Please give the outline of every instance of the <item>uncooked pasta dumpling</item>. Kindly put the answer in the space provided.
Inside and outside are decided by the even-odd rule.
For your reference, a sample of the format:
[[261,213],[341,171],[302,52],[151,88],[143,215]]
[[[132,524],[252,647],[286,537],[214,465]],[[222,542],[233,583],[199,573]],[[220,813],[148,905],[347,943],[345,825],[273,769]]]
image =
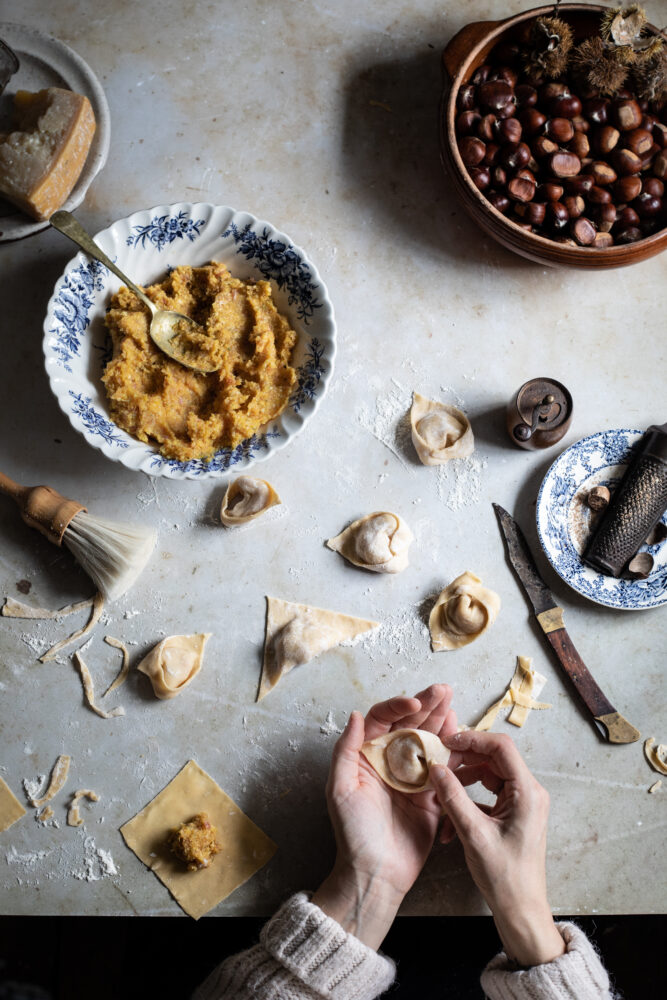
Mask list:
[[450,753],[436,734],[424,730],[414,729],[399,729],[363,744],[361,751],[385,783],[402,792],[415,793],[433,788],[429,776],[429,766],[434,763],[446,765],[449,759]]
[[340,534],[326,542],[328,548],[338,552],[353,565],[380,573],[398,573],[408,566],[408,550],[413,538],[412,532],[399,516],[388,512],[374,512],[354,522]]
[[238,476],[227,488],[222,502],[220,516],[222,522],[225,526],[232,527],[246,523],[260,516],[273,506],[282,502],[271,484],[264,480],[248,476]]
[[175,635],[165,638],[153,648],[141,662],[137,669],[147,675],[151,681],[154,693],[159,699],[170,699],[180,693],[193,679],[201,668],[205,644],[212,634]]
[[500,599],[496,593],[482,586],[481,580],[471,572],[465,571],[440,593],[429,617],[429,625],[433,651],[457,649],[475,640],[494,622],[500,608]]
[[469,421],[462,411],[451,405],[428,399],[415,392],[410,414],[412,437],[413,444],[422,463],[431,466],[442,464],[453,459],[467,457],[474,451],[474,437]]

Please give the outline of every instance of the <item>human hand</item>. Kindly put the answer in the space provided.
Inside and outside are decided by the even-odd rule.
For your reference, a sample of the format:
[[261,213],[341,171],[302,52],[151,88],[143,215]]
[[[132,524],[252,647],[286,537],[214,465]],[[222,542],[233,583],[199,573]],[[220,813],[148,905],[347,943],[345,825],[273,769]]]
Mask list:
[[327,789],[328,806],[337,844],[337,856],[333,870],[312,900],[348,930],[370,946],[377,948],[391,925],[403,898],[416,879],[433,845],[440,817],[440,807],[433,791],[407,795],[387,786],[360,752],[363,743],[398,728],[421,728],[437,734],[443,740],[457,730],[456,719],[450,708],[453,691],[446,685],[433,685],[411,698],[399,696],[373,706],[364,720],[360,713],[354,712],[334,749]]
[[[473,879],[489,905],[508,956],[527,966],[551,961],[565,950],[564,942],[554,923],[547,901],[545,863],[549,795],[532,775],[509,736],[485,732],[463,731],[443,740],[462,763],[455,771],[435,764],[429,771],[439,800],[446,814],[440,837],[445,844],[458,836],[463,846],[466,862]],[[480,782],[497,797],[493,806],[478,805],[469,798],[464,787]]]

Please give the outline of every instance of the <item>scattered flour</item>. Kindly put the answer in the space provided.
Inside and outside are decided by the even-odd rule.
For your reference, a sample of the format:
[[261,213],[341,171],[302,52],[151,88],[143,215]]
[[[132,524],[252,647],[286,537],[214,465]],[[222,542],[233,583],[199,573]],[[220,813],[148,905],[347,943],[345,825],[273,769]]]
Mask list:
[[330,736],[336,734],[341,734],[344,730],[336,725],[334,719],[333,712],[330,708],[324,723],[320,727],[320,733],[326,736]]
[[364,404],[358,412],[357,417],[358,424],[368,431],[398,459],[404,468],[412,472],[404,457],[412,446],[409,412],[412,401],[412,391],[404,386],[396,380],[392,379],[393,386],[386,395],[381,395],[376,398],[374,411]]
[[27,798],[33,801],[39,798],[46,780],[46,775],[42,774],[33,779],[25,778],[21,781]]
[[456,459],[437,467],[436,478],[438,498],[452,511],[457,511],[462,507],[480,502],[482,487],[482,471],[487,467],[488,461],[474,452],[471,456],[463,459]]

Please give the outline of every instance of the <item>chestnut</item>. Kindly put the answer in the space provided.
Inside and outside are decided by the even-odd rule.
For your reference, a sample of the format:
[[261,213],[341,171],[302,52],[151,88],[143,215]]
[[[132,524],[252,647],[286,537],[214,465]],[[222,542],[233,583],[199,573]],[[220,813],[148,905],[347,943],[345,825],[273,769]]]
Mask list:
[[614,239],[611,233],[606,231],[601,230],[596,233],[592,245],[596,249],[604,249],[614,244]]
[[552,118],[546,123],[545,134],[548,138],[559,144],[566,144],[574,137],[574,128],[570,119],[566,118]]
[[610,125],[603,125],[596,129],[592,133],[592,147],[601,155],[608,155],[617,145],[620,138],[620,134],[619,130]]
[[501,147],[496,143],[491,142],[486,145],[486,152],[482,162],[483,165],[488,166],[493,166],[497,161]]
[[587,200],[592,204],[601,204],[610,203],[612,200],[611,192],[601,187],[594,185],[587,194]]
[[587,135],[583,132],[577,130],[568,145],[569,149],[582,160],[586,158],[590,151],[590,143]]
[[613,118],[616,125],[621,132],[631,131],[640,127],[643,115],[640,107],[637,101],[631,97],[617,99],[613,105]]
[[594,179],[596,185],[604,185],[613,184],[617,179],[617,174],[610,165],[603,161],[594,161],[590,167],[590,172]]
[[549,156],[557,152],[559,148],[558,144],[551,139],[543,135],[534,139],[531,144],[531,148],[534,156],[539,159]]
[[512,67],[505,65],[502,66],[489,77],[490,80],[503,80],[508,83],[514,88],[516,86],[518,79],[518,74]]
[[616,207],[610,202],[593,206],[592,216],[597,225],[599,231],[610,232],[616,221],[617,213]]
[[531,151],[526,143],[520,142],[518,143],[509,143],[501,149],[500,158],[501,164],[512,170],[516,170],[527,165],[531,157]]
[[481,83],[477,91],[477,97],[481,105],[493,111],[505,108],[512,99],[514,95],[514,91],[512,85],[503,80],[495,80]]
[[628,175],[617,180],[613,188],[613,193],[614,197],[618,203],[625,204],[635,199],[639,195],[642,190],[642,180],[636,175]]
[[517,203],[514,208],[515,214],[521,218],[524,222],[528,223],[532,226],[541,226],[544,221],[546,210],[546,205],[533,201],[526,203]]
[[564,192],[563,186],[551,181],[547,181],[537,187],[535,198],[539,201],[559,201],[562,199]]
[[498,211],[502,214],[504,214],[508,211],[511,204],[510,199],[505,194],[495,191],[491,191],[486,196],[490,204]]
[[575,132],[588,133],[590,129],[590,124],[586,118],[585,119],[582,115],[578,115],[571,119]]
[[654,143],[661,149],[667,148],[667,125],[657,122],[654,126],[651,133]]
[[582,111],[582,104],[579,98],[566,90],[567,92],[548,100],[547,109],[552,116],[561,117],[572,119],[579,116]]
[[621,231],[629,228],[638,227],[640,222],[639,217],[634,209],[629,206],[625,207],[617,211],[616,220],[613,227],[615,231]]
[[528,135],[535,135],[542,129],[547,120],[546,116],[541,111],[534,107],[529,107],[519,112],[517,117],[524,131]]
[[569,223],[569,215],[564,204],[557,202],[549,202],[546,206],[545,217],[545,221],[550,228],[557,230],[563,229]]
[[650,194],[642,192],[642,194],[633,202],[631,207],[635,209],[640,219],[651,219],[658,215],[662,211],[663,203],[661,198]]
[[495,127],[497,120],[495,115],[491,114],[487,114],[481,117],[477,125],[477,134],[479,138],[486,142],[492,141],[495,135]]
[[470,136],[464,136],[458,144],[459,152],[462,160],[466,167],[471,167],[476,166],[482,162],[486,153],[486,145],[481,139]]
[[570,177],[564,178],[564,185],[569,194],[587,194],[591,189],[595,183],[592,175],[585,173]]
[[459,89],[456,100],[457,109],[460,111],[474,110],[476,103],[476,88],[472,85],[466,85]]
[[513,101],[510,101],[509,103],[500,108],[496,110],[496,116],[500,119],[506,119],[511,117],[515,115],[516,111],[516,107]]
[[496,188],[502,188],[506,186],[507,180],[507,173],[504,167],[497,165],[494,168],[492,177],[493,183]]
[[570,218],[571,219],[575,219],[583,215],[586,207],[586,204],[582,196],[578,195],[567,195],[563,202]]
[[509,182],[507,186],[508,195],[515,201],[520,202],[528,202],[532,200],[534,196],[536,188],[535,182],[526,177],[515,176]]
[[518,108],[524,108],[536,106],[538,99],[538,92],[531,84],[522,83],[515,86],[515,97]]
[[608,117],[609,101],[604,98],[597,97],[587,99],[583,104],[582,112],[584,117],[591,123],[597,125],[603,125],[607,123]]
[[469,168],[469,174],[476,187],[481,191],[483,191],[490,186],[491,180],[490,172],[488,166],[474,166]]
[[653,174],[658,178],[664,180],[667,178],[667,150],[662,150],[655,158],[652,165]]
[[641,192],[642,194],[646,193],[656,197],[661,198],[664,196],[665,186],[662,180],[656,177],[648,177],[643,180]]
[[478,67],[472,78],[472,82],[477,85],[486,82],[492,71],[492,66],[485,64]]
[[480,113],[472,110],[468,110],[460,113],[457,118],[455,124],[455,128],[457,135],[462,136],[470,135],[474,134],[481,119]]
[[635,242],[641,239],[643,235],[641,229],[637,227],[629,227],[620,231],[614,235],[615,241],[618,244],[625,244]]
[[638,128],[628,133],[624,137],[624,146],[636,154],[641,157],[650,150],[651,150],[654,144],[652,133],[643,128]]
[[495,123],[495,133],[499,142],[504,143],[520,143],[522,135],[522,125],[516,117],[511,117]]
[[641,159],[629,149],[617,148],[612,151],[611,157],[611,161],[616,171],[619,176],[626,176],[638,173],[641,169]]
[[560,178],[571,177],[579,174],[582,165],[580,159],[576,154],[566,151],[559,151],[554,153],[548,158],[549,171],[556,177]]
[[571,233],[578,245],[585,246],[589,246],[594,242],[597,230],[593,223],[587,218],[582,216],[573,221],[570,228]]

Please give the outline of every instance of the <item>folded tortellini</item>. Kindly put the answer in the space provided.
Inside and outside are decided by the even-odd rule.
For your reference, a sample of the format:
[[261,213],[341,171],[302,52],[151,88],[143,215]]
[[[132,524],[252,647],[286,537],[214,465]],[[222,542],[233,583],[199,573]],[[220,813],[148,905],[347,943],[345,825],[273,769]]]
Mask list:
[[211,633],[187,635],[176,635],[165,638],[160,642],[143,658],[137,669],[147,675],[151,681],[154,693],[160,699],[170,699],[180,693],[194,678],[201,668],[205,645]]
[[474,451],[474,438],[470,423],[462,411],[451,405],[428,399],[415,392],[410,413],[411,430],[413,444],[422,463],[431,466],[442,464],[453,459],[468,457]]
[[306,663],[321,653],[377,627],[378,623],[329,610],[267,597],[267,611],[263,666],[257,700],[261,700],[278,682],[282,676],[295,667]]
[[381,573],[399,573],[408,566],[408,550],[413,538],[412,531],[398,515],[388,512],[374,512],[352,523],[342,533],[326,542],[327,546],[340,554],[355,566]]
[[429,766],[434,763],[446,765],[451,753],[443,744],[437,735],[426,730],[412,729],[399,729],[365,743],[360,750],[385,783],[402,792],[413,793],[424,791],[433,787],[429,777]]
[[440,593],[430,614],[429,623],[433,651],[457,649],[475,640],[494,622],[500,608],[500,599],[496,593],[482,586],[481,580],[473,573],[466,571],[458,577]]
[[247,523],[262,515],[273,506],[282,503],[274,488],[265,480],[248,476],[239,476],[229,484],[223,498],[220,515],[220,519],[225,526],[231,527]]

